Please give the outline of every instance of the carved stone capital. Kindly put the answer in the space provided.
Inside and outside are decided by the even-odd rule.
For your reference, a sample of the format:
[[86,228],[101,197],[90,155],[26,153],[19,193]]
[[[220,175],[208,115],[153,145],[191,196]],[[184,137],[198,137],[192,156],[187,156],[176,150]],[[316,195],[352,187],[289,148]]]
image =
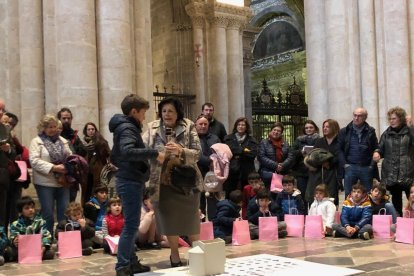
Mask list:
[[222,28],[226,28],[228,24],[228,18],[223,16],[215,16],[210,18],[209,17],[210,24],[215,27]]
[[205,24],[205,18],[200,16],[194,16],[196,17],[191,17],[193,26],[195,28],[203,28]]
[[244,25],[245,27],[245,21],[240,20],[240,18],[229,18],[228,21],[227,29],[233,29],[240,30]]

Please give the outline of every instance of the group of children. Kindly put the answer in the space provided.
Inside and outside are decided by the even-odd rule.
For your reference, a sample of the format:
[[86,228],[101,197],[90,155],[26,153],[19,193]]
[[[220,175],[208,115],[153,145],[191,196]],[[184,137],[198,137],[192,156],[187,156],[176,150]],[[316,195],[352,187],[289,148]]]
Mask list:
[[[71,202],[67,207],[65,213],[66,219],[57,223],[54,239],[52,234],[46,227],[46,223],[39,213],[36,212],[34,200],[30,196],[25,196],[20,199],[17,204],[17,208],[19,213],[19,218],[10,225],[10,234],[5,233],[4,227],[0,227],[0,265],[18,260],[19,235],[34,234],[41,234],[41,239],[43,255],[42,260],[54,259],[56,253],[54,249],[53,243],[59,239],[59,232],[79,230],[81,235],[82,255],[86,256],[93,254],[93,249],[103,247],[104,253],[112,253],[108,243],[105,238],[107,236],[115,237],[120,236],[124,225],[124,217],[122,213],[122,204],[120,198],[116,197],[108,198],[108,190],[106,186],[98,186],[94,192],[94,196],[82,207],[81,203]],[[144,192],[139,233],[136,242],[137,246],[143,249],[158,249],[169,246],[165,236],[161,236],[156,232],[154,212],[147,188]]]
[[[381,183],[374,181],[371,191],[366,191],[364,186],[358,183],[353,185],[351,194],[344,200],[339,221],[335,221],[338,207],[334,204],[334,199],[329,197],[327,187],[324,183],[315,187],[314,200],[307,213],[300,191],[296,187],[296,179],[289,175],[285,175],[282,180],[283,191],[277,193],[269,192],[262,183],[259,174],[251,173],[248,178],[249,183],[242,192],[238,190],[231,192],[228,198],[217,203],[217,213],[212,219],[215,238],[219,237],[230,243],[232,239],[233,221],[240,219],[248,219],[251,239],[258,239],[258,227],[259,217],[278,217],[278,234],[280,239],[288,235],[284,218],[285,214],[318,215],[322,217],[323,228],[326,236],[368,239],[373,237],[372,222],[372,216],[378,214],[386,214],[392,216],[391,232],[395,232],[397,213],[389,199],[385,188]],[[414,184],[410,191],[410,196],[404,212],[404,217],[414,217]],[[246,209],[240,215],[240,208]]]

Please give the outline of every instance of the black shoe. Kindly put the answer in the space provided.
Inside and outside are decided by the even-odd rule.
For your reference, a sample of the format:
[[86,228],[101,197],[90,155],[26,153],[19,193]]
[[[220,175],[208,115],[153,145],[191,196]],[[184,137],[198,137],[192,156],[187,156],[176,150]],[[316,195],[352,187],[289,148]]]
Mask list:
[[182,264],[181,259],[179,262],[175,263],[173,262],[171,256],[170,257],[170,261],[171,267],[179,267],[183,266],[183,262]]
[[43,258],[41,259],[46,260],[50,260],[54,259],[55,255],[55,251],[54,251],[50,249],[49,249],[45,251],[43,255]]
[[280,230],[278,233],[278,237],[281,238],[285,238],[288,234],[289,233],[285,230]]
[[160,244],[156,242],[151,242],[153,243],[147,243],[140,246],[141,249],[156,249],[160,250],[161,249],[161,245]]
[[132,274],[139,273],[143,273],[151,271],[149,266],[142,265],[139,260],[137,262],[131,263],[131,269],[130,269]]
[[131,271],[130,266],[124,266],[126,267],[122,267],[116,270],[116,276],[133,276],[133,273]]
[[93,251],[92,247],[89,247],[82,249],[82,255],[84,256],[88,256],[92,255]]

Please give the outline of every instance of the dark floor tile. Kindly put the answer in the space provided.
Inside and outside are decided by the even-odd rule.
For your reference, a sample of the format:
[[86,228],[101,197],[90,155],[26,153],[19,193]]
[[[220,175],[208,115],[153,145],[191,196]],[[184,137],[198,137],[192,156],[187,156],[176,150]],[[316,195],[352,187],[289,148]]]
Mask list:
[[307,257],[303,260],[307,261],[324,264],[331,265],[346,266],[350,266],[354,265],[353,259],[350,257]]
[[396,263],[388,262],[371,262],[373,263],[368,263],[363,265],[351,267],[350,268],[366,271],[366,272],[373,271],[381,270],[400,266]]

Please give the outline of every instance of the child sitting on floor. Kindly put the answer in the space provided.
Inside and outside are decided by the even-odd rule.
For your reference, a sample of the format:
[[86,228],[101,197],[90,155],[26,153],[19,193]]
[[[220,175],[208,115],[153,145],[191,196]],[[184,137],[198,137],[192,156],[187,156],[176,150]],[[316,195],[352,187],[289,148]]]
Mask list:
[[276,201],[278,221],[284,221],[284,216],[287,214],[299,214],[304,215],[305,211],[304,203],[302,198],[301,193],[296,187],[296,179],[292,176],[286,175],[282,177],[282,182],[283,190],[277,194]]
[[414,184],[413,184],[410,189],[410,195],[408,199],[407,203],[403,211],[402,217],[414,218]]
[[326,235],[332,235],[332,226],[335,220],[336,207],[334,203],[333,204],[334,199],[329,197],[327,187],[324,183],[316,186],[315,191],[315,195],[314,200],[309,210],[309,215],[322,215],[323,227]]
[[397,213],[392,203],[388,202],[390,197],[386,194],[386,190],[384,186],[380,183],[378,181],[374,180],[369,197],[371,203],[373,216],[374,215],[376,215],[380,213],[381,209],[385,209],[385,212],[380,214],[384,214],[391,215],[393,224],[397,223],[396,222],[397,217]]
[[58,239],[60,232],[70,231],[74,231],[79,230],[81,234],[82,250],[82,255],[87,256],[92,254],[93,250],[92,248],[94,243],[93,240],[95,236],[95,230],[94,225],[92,221],[84,218],[83,209],[80,203],[75,202],[71,202],[66,209],[65,214],[67,218],[66,220],[60,221],[56,228],[56,238]]
[[5,261],[5,257],[4,255],[6,247],[9,245],[9,241],[5,232],[5,230],[3,226],[0,226],[0,266],[4,265]]
[[84,211],[85,217],[92,221],[95,225],[96,237],[94,241],[94,247],[98,247],[102,246],[102,239],[98,237],[102,237],[102,222],[107,212],[108,196],[108,187],[101,185],[103,186],[97,186],[94,190],[94,196],[86,203],[84,207]]
[[255,172],[253,172],[248,175],[248,185],[244,186],[243,191],[242,213],[242,218],[247,220],[247,210],[250,200],[255,197],[258,191],[262,189],[264,189],[264,184],[261,178],[259,173]]
[[108,208],[107,213],[103,220],[102,225],[102,234],[101,238],[103,239],[103,248],[105,253],[111,253],[110,248],[108,242],[104,238],[107,236],[116,237],[121,235],[122,230],[124,226],[124,217],[122,211],[122,205],[121,201],[119,197],[111,197],[108,202]]

